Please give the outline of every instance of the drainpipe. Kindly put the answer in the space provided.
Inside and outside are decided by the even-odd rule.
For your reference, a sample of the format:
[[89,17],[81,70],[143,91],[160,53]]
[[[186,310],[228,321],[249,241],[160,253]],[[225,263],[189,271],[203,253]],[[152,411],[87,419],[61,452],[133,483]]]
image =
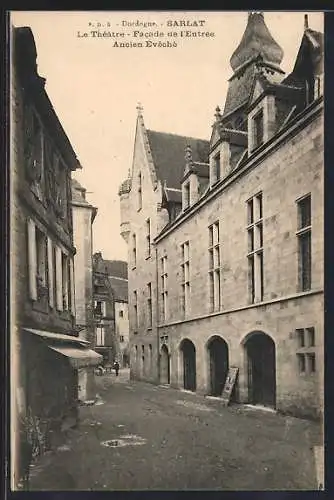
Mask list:
[[160,381],[160,363],[159,338],[159,329],[158,325],[159,321],[159,294],[158,285],[159,281],[158,270],[158,252],[156,244],[155,247],[155,251],[156,279],[156,326],[157,332],[156,330],[157,338],[157,383],[161,382]]

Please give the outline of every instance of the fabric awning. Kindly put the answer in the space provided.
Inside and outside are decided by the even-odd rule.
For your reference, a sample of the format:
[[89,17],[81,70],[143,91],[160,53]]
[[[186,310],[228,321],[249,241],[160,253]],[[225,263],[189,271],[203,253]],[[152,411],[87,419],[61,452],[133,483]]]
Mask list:
[[46,347],[62,355],[67,357],[72,367],[76,369],[89,366],[95,366],[101,363],[103,359],[102,355],[89,348],[89,341],[86,340],[79,337],[30,328],[24,328],[24,330],[37,336],[44,342]]
[[91,349],[83,348],[82,349],[70,346],[59,346],[49,345],[48,347],[53,350],[68,358],[70,363],[72,367],[76,369],[88,366],[95,366],[101,363],[104,357]]
[[82,338],[69,335],[56,333],[42,330],[39,330],[31,328],[24,328],[24,330],[28,332],[39,336],[40,337],[44,338],[46,340],[63,341],[77,344],[78,345],[82,344],[83,345],[89,345],[88,341]]

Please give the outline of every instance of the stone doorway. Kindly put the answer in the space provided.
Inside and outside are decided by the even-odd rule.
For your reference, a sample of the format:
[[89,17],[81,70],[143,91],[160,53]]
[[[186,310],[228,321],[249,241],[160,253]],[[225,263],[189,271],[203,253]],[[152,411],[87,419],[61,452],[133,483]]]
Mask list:
[[248,399],[250,403],[273,407],[276,407],[276,366],[275,343],[269,336],[262,332],[254,332],[245,343],[247,359],[248,377]]
[[170,357],[167,346],[163,345],[161,349],[160,360],[160,383],[163,384],[170,384]]
[[224,339],[218,336],[216,336],[210,339],[207,347],[209,356],[210,385],[209,391],[210,395],[216,396],[220,396],[222,393],[227,375],[229,366],[228,355],[228,346]]
[[184,389],[192,391],[196,391],[196,350],[194,344],[190,340],[186,339],[181,343],[181,350],[183,358],[183,381]]

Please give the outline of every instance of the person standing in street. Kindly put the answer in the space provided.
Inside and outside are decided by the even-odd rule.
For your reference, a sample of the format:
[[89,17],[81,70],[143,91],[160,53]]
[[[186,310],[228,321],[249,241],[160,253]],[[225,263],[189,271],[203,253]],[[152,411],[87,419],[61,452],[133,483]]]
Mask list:
[[120,366],[117,360],[114,362],[114,367],[116,375],[117,377],[119,373],[119,370]]

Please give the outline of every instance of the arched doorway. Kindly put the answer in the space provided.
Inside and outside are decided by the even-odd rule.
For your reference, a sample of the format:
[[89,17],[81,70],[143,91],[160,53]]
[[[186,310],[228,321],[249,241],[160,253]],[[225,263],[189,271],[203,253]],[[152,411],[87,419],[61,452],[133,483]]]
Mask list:
[[250,403],[275,407],[276,403],[276,363],[275,344],[271,337],[262,332],[255,332],[246,340],[245,347],[247,357],[248,379],[248,398]]
[[224,339],[218,336],[216,336],[210,339],[207,347],[209,356],[210,384],[210,394],[216,396],[220,396],[222,393],[228,371],[229,364],[228,359],[228,346]]
[[196,350],[194,344],[190,340],[186,339],[181,343],[181,349],[183,357],[183,361],[184,389],[192,391],[196,391]]
[[160,383],[163,384],[170,384],[170,358],[167,346],[163,345],[161,349],[160,360]]

